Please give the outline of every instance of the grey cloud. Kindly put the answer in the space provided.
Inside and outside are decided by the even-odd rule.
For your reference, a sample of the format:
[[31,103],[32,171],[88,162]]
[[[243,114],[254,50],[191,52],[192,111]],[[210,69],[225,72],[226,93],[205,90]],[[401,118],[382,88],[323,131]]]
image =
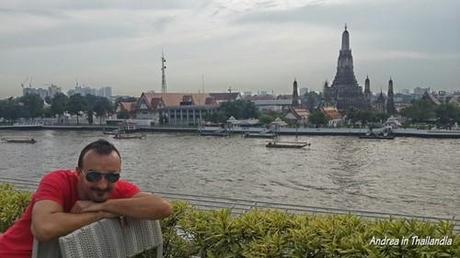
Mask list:
[[[247,14],[237,18],[233,22],[237,24],[246,25],[296,23],[336,27],[348,22],[352,36],[354,31],[359,30],[365,33],[377,33],[385,37],[374,43],[376,47],[390,47],[402,50],[406,49],[432,51],[459,52],[458,42],[460,42],[460,32],[459,28],[460,20],[458,13],[460,9],[460,1],[452,0],[440,1],[435,4],[427,0],[421,1],[408,1],[373,3],[365,3],[341,5],[324,5],[320,2],[307,5],[299,8],[286,10],[265,10]],[[446,28],[446,24],[453,24]]]
[[192,1],[188,0],[100,0],[96,1],[92,0],[43,0],[39,1],[19,0],[3,0],[1,5],[5,8],[21,10],[32,10],[55,9],[73,10],[100,9],[124,9],[122,10],[131,9],[188,9],[210,4],[211,0],[196,0]]
[[168,25],[172,24],[176,19],[176,18],[172,16],[169,16],[165,17],[161,17],[157,19],[153,22],[152,23],[152,27],[156,30],[160,32],[164,31]]
[[136,32],[132,27],[121,24],[95,24],[88,22],[74,22],[67,22],[57,27],[50,29],[17,34],[13,35],[0,35],[0,48],[4,49],[13,48],[36,47],[48,47],[60,45],[79,44],[100,40],[115,38],[127,38],[136,36]]
[[12,16],[30,15],[35,16],[49,17],[51,18],[64,19],[69,17],[65,14],[59,11],[53,10],[32,9],[18,9],[4,8],[0,8],[0,17],[5,15]]

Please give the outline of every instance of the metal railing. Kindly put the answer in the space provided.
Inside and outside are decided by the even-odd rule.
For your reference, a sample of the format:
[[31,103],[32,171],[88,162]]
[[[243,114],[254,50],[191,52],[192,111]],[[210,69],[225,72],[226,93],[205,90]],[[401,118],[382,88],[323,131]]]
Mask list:
[[[398,213],[368,211],[364,210],[346,209],[332,208],[293,204],[250,200],[244,199],[209,196],[190,194],[163,192],[155,192],[155,194],[170,200],[186,201],[196,208],[202,210],[216,210],[225,208],[230,209],[233,214],[239,215],[247,212],[253,209],[267,209],[284,211],[289,213],[300,214],[327,215],[355,215],[367,219],[396,219],[400,218],[405,219],[413,219],[430,222],[449,221],[453,223],[455,232],[460,233],[460,220],[453,217],[441,217],[414,215]],[[0,183],[6,183],[14,185],[21,190],[34,191],[38,185],[38,181],[23,179],[19,179],[8,177],[0,177]]]

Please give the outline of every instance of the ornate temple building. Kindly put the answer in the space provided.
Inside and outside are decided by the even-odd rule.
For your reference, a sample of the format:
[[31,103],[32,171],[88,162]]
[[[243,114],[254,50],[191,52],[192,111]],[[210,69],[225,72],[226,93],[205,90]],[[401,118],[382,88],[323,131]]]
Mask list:
[[345,29],[342,35],[342,43],[338,59],[337,72],[331,86],[324,85],[324,98],[327,105],[334,105],[340,110],[347,110],[353,108],[362,110],[371,108],[369,104],[366,100],[362,88],[358,84],[353,71],[353,59],[349,41],[349,32],[347,31],[347,27],[345,24]]
[[[372,104],[373,110],[379,113],[386,113],[392,115],[396,113],[396,110],[394,102],[394,96],[393,81],[390,77],[390,79],[388,82],[388,89],[386,97],[385,94],[384,96],[382,89],[381,91],[377,98]],[[367,84],[367,79],[366,82]]]

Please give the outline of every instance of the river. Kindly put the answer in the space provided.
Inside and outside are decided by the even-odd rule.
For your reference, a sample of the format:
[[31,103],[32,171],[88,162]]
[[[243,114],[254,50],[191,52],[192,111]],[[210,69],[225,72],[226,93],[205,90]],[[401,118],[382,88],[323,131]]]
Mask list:
[[[0,131],[0,137],[13,136],[31,136],[39,141],[35,144],[0,143],[0,181],[36,184],[46,172],[61,168],[75,168],[80,150],[88,143],[99,138],[111,140],[121,151],[123,162],[122,178],[130,180],[140,185],[143,190],[149,191],[170,192],[276,202],[345,209],[353,209],[427,216],[460,216],[460,139],[431,139],[398,137],[394,140],[369,140],[340,136],[302,136],[297,139],[311,142],[311,146],[303,149],[270,149],[265,147],[266,139],[247,139],[237,136],[227,138],[205,137],[189,134],[150,133],[143,140],[113,140],[111,136],[92,131]],[[282,136],[286,140],[295,140],[295,136]]]

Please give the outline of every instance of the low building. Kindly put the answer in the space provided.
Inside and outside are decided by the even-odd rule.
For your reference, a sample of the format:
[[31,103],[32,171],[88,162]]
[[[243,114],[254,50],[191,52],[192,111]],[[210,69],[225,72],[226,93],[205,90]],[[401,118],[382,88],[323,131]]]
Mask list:
[[328,126],[331,127],[337,127],[341,126],[344,122],[342,114],[340,113],[336,107],[332,106],[325,106],[320,109],[321,112],[325,115],[328,120]]
[[144,92],[134,104],[130,102],[122,102],[118,105],[117,110],[126,110],[133,114],[134,118],[139,119],[150,120],[152,124],[158,124],[181,125],[185,126],[192,125],[198,125],[203,122],[206,114],[211,114],[215,112],[221,103],[229,101],[233,101],[241,98],[239,93],[166,93]]
[[259,111],[266,112],[280,112],[287,111],[288,109],[292,104],[292,97],[283,99],[278,99],[271,95],[258,95],[254,96],[248,96],[243,99],[253,102],[256,107]]
[[138,102],[122,102],[124,101],[120,102],[119,103],[116,108],[116,113],[124,113],[128,114],[128,118],[135,118],[136,108],[136,103]]
[[290,107],[284,117],[285,119],[289,121],[290,124],[293,124],[305,126],[307,124],[308,120],[308,118],[310,114],[308,110],[303,108],[298,108]]
[[325,106],[327,107],[323,107],[319,110],[327,117],[327,119],[331,120],[338,119],[343,119],[343,117],[342,115],[336,107],[332,106]]

